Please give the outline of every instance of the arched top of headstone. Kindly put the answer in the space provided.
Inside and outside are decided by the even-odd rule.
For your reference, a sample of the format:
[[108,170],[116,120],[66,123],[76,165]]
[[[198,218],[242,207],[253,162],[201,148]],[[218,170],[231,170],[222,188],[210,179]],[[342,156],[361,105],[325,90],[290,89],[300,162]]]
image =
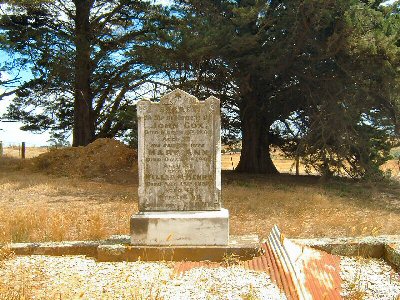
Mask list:
[[166,94],[161,97],[160,102],[152,102],[149,100],[145,99],[138,101],[137,106],[137,110],[139,118],[144,115],[148,109],[149,105],[153,104],[170,105],[174,107],[188,107],[197,106],[198,104],[205,103],[211,112],[215,111],[215,110],[219,109],[220,100],[213,96],[208,97],[205,101],[200,101],[194,96],[178,88]]
[[219,99],[213,96],[208,97],[205,101],[209,106],[211,111],[213,111],[217,109],[219,109],[220,101]]
[[190,106],[195,104],[199,102],[197,98],[182,90],[177,88],[171,92],[161,97],[160,102],[160,104],[164,104],[176,106],[182,107],[180,106]]

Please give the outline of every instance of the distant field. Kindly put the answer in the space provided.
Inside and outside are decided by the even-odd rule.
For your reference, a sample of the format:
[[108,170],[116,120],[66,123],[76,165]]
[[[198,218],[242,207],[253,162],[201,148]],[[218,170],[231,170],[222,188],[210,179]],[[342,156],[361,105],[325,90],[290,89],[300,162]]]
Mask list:
[[[240,157],[240,153],[229,155],[231,154],[223,154],[222,157],[222,169],[225,170],[231,170],[236,167],[239,161]],[[3,155],[7,157],[18,158],[22,157],[21,156],[21,149],[18,145],[13,147],[5,147],[3,150]],[[32,158],[37,156],[48,151],[49,151],[47,147],[27,147],[26,150],[26,158]]]
[[[280,152],[275,152],[272,157],[274,163],[280,173],[295,174],[295,161],[290,159],[285,158]],[[222,155],[222,170],[234,170],[239,162],[240,158],[240,153],[226,153]],[[393,159],[384,164],[382,168],[385,170],[390,170],[392,176],[400,176],[400,161],[396,159]],[[26,158],[33,158],[50,150],[46,147],[26,147]],[[8,147],[4,148],[3,153],[6,157],[18,158],[21,156],[20,151],[20,147],[15,146],[13,147]],[[397,158],[400,154],[400,148],[393,148],[392,155]],[[300,175],[308,175],[303,165],[300,162]],[[311,172],[311,175],[317,175],[317,172]]]
[[[285,159],[279,155],[274,155],[273,160],[278,170],[283,173],[288,173],[295,174],[294,164],[294,160]],[[240,159],[240,153],[234,153],[232,154],[222,154],[222,170],[233,170],[237,165]],[[37,156],[50,150],[46,147],[26,147],[26,158],[32,158]],[[18,158],[22,155],[20,153],[21,149],[17,146],[12,147],[8,147],[4,148],[3,153],[6,157]],[[306,174],[304,167],[300,166],[300,174]]]
[[[274,155],[272,159],[276,167],[280,173],[284,173],[295,174],[295,161],[293,160],[287,159],[282,156],[278,155]],[[233,153],[231,154],[222,154],[222,170],[234,170],[239,162],[240,158],[240,153]],[[300,163],[300,173],[301,175],[305,175],[307,174],[304,167]]]
[[391,155],[395,158],[400,159],[400,147],[394,147],[396,148],[392,148],[390,152]]
[[[37,156],[48,151],[48,147],[26,147],[25,154],[26,158],[32,158]],[[21,157],[21,147],[19,146],[14,146],[12,147],[7,147],[3,148],[3,155],[10,157],[17,158]]]

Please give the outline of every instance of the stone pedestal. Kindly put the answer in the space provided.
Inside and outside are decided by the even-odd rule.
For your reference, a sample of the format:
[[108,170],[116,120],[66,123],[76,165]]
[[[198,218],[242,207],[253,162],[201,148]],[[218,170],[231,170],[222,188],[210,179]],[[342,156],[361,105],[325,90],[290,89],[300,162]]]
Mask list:
[[211,246],[227,245],[229,240],[229,214],[227,209],[222,209],[218,211],[202,211],[180,212],[145,212],[136,214],[131,217],[131,243],[135,245],[160,246],[179,245],[202,246],[206,245]]

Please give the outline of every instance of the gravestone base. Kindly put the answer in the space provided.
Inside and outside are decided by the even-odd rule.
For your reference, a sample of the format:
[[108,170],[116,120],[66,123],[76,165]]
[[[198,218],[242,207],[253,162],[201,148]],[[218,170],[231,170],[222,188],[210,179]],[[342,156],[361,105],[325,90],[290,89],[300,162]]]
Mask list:
[[203,211],[167,212],[141,212],[131,217],[131,245],[160,246],[207,246],[228,245],[229,239],[229,212],[225,208],[218,211]]

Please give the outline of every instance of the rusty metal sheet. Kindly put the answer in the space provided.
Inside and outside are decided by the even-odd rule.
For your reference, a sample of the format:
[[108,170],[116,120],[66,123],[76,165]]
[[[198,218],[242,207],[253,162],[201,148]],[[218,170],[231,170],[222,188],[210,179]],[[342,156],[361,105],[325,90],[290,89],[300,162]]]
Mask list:
[[[254,258],[250,260],[239,262],[239,265],[246,269],[268,273],[271,279],[286,295],[288,299],[298,300],[321,299],[332,300],[341,299],[340,293],[341,289],[340,266],[340,257],[306,246],[299,245],[291,241],[283,236],[275,224],[267,240],[259,246],[261,246],[260,256]],[[212,268],[225,266],[221,263],[199,262],[193,262],[188,261],[175,264],[175,274],[179,274],[195,267],[208,267]]]

